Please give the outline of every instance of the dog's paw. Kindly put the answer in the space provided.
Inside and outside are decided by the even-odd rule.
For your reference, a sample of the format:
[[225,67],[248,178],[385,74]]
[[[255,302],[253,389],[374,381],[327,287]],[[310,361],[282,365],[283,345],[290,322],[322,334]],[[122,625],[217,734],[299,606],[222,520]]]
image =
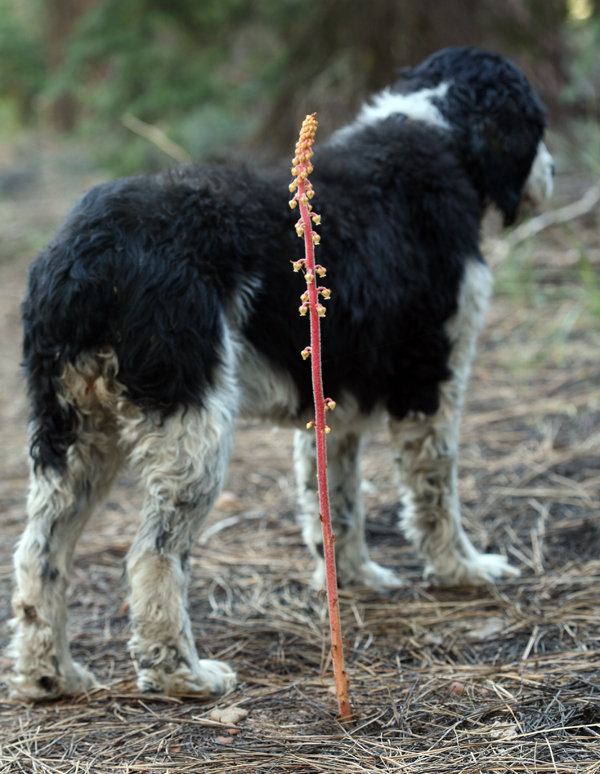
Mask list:
[[42,701],[57,698],[61,696],[78,695],[83,694],[98,685],[97,681],[92,673],[76,662],[72,662],[66,667],[57,672],[55,668],[44,669],[39,667],[26,672],[21,670],[16,676],[8,678],[9,690],[9,695],[13,698],[25,699],[33,701]]
[[465,585],[478,586],[504,579],[516,578],[520,576],[520,570],[510,565],[501,554],[475,554],[467,558],[455,558],[452,562],[436,567],[429,565],[425,568],[425,578],[439,584],[448,586],[459,585]]
[[[343,562],[338,562],[337,571],[338,586],[345,589],[354,586],[364,586],[375,589],[382,588],[397,588],[403,584],[402,579],[392,571],[370,560],[368,560],[357,568],[353,567],[344,567]],[[326,588],[325,563],[319,563],[313,577],[313,587],[317,589]]]
[[521,571],[517,568],[509,564],[505,557],[499,554],[479,554],[475,563],[475,571],[477,576],[483,578],[483,582],[492,582],[496,580],[505,579],[516,578],[521,575]]
[[68,695],[76,695],[85,693],[89,690],[98,686],[96,679],[92,672],[85,668],[80,664],[73,661],[70,669],[63,679],[64,693]]
[[192,694],[206,698],[210,696],[223,694],[233,689],[237,682],[236,674],[225,662],[207,659],[197,661],[195,668],[191,668],[185,664],[181,664],[174,671],[161,669],[161,665],[140,669],[138,676],[138,687],[142,692],[161,693],[171,695]]
[[373,561],[369,560],[362,565],[354,583],[358,583],[374,589],[381,588],[396,588],[403,585],[403,580],[393,571],[380,565]]
[[211,695],[218,695],[226,693],[234,688],[237,683],[237,677],[235,671],[225,662],[214,660],[205,659],[198,662],[202,671],[203,678],[210,687],[210,691]]

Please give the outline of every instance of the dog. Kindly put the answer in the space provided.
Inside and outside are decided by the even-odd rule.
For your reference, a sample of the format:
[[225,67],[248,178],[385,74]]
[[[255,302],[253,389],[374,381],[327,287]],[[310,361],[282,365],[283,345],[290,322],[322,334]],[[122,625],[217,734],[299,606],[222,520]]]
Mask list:
[[[264,171],[215,166],[189,166],[159,174],[118,180],[92,188],[79,201],[30,268],[24,305],[24,363],[31,405],[28,522],[15,554],[14,694],[36,700],[85,691],[96,683],[90,672],[71,658],[67,641],[65,596],[75,544],[90,516],[107,495],[118,471],[126,464],[138,473],[145,493],[138,532],[126,559],[132,626],[130,646],[138,666],[140,690],[204,695],[224,693],[235,685],[236,673],[224,662],[198,659],[186,606],[191,547],[221,488],[227,469],[236,417],[252,416],[295,427],[294,456],[304,538],[316,562],[315,584],[324,583],[324,561],[317,491],[314,433],[305,429],[313,414],[310,370],[299,354],[307,343],[308,325],[298,314],[298,298],[306,286],[289,264],[304,254],[288,204],[290,175],[286,167]],[[497,54],[469,48],[449,48],[435,54],[373,99],[352,123],[314,150],[314,211],[322,216],[320,256],[333,292],[322,327],[323,377],[327,394],[339,404],[329,417],[328,460],[332,517],[340,585],[397,586],[398,576],[368,559],[360,494],[361,437],[381,416],[387,417],[402,494],[401,527],[426,560],[425,574],[444,584],[480,584],[519,574],[501,555],[478,554],[461,527],[456,470],[459,419],[475,341],[489,299],[492,279],[479,247],[482,216],[493,203],[509,225],[515,220],[523,196],[538,202],[551,193],[553,164],[544,142],[545,110],[518,67]]]

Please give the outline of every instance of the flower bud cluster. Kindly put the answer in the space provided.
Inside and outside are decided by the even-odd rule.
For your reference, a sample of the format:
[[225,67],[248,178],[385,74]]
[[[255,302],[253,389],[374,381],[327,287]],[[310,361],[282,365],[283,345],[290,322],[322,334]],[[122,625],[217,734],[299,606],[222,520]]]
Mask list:
[[[309,200],[313,198],[314,192],[308,176],[314,170],[310,161],[313,155],[312,147],[317,126],[316,113],[306,117],[303,123],[293,162],[292,174],[294,179],[288,188],[294,195],[289,205],[293,208],[300,204],[301,216],[295,227],[297,235],[302,238],[306,237],[315,245],[320,243],[320,235],[314,232],[311,227],[311,220],[315,225],[319,225],[321,221],[321,216],[313,212]],[[310,268],[305,258],[291,263],[295,272],[303,271],[309,290],[315,279],[315,273],[320,277],[326,276],[326,269],[319,264],[315,266],[311,250]],[[326,300],[331,297],[331,290],[324,287],[318,287],[313,298],[314,308],[318,316],[324,317],[327,309],[317,301],[319,295]],[[315,292],[307,290],[300,296],[301,304],[299,310],[300,316],[305,316],[311,308],[311,293]],[[310,355],[310,347],[301,352],[304,359]]]
[[310,160],[313,155],[312,147],[317,127],[316,113],[306,116],[302,125],[299,139],[296,145],[293,162],[292,174],[296,179],[290,184],[289,189],[291,193],[296,192],[289,204],[292,209],[296,207],[297,201],[307,207],[308,200],[313,198],[314,192],[308,176],[313,170]]

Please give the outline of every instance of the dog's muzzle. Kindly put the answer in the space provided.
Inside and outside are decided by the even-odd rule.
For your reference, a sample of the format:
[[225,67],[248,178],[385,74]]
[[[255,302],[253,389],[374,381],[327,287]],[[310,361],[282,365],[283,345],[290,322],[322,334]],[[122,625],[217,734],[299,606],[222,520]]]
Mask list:
[[555,170],[553,158],[547,149],[544,143],[540,141],[536,155],[530,173],[523,190],[523,199],[535,206],[540,204],[552,195],[553,187],[553,178]]

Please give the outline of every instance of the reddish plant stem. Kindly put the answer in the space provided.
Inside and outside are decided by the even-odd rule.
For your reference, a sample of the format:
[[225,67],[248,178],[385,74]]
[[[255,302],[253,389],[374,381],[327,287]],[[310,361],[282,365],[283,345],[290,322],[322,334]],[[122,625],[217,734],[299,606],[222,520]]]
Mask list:
[[320,321],[317,310],[318,296],[311,221],[307,205],[302,203],[305,193],[304,181],[300,180],[298,185],[300,209],[304,230],[306,274],[313,279],[307,282],[308,287],[311,337],[311,350],[310,354],[315,411],[315,421],[318,485],[320,512],[323,531],[328,603],[330,620],[331,640],[331,650],[340,721],[347,723],[353,721],[348,692],[348,677],[345,669],[343,643],[341,628],[334,546],[335,536],[332,532],[327,475],[326,436],[326,412],[322,378],[321,359]]

